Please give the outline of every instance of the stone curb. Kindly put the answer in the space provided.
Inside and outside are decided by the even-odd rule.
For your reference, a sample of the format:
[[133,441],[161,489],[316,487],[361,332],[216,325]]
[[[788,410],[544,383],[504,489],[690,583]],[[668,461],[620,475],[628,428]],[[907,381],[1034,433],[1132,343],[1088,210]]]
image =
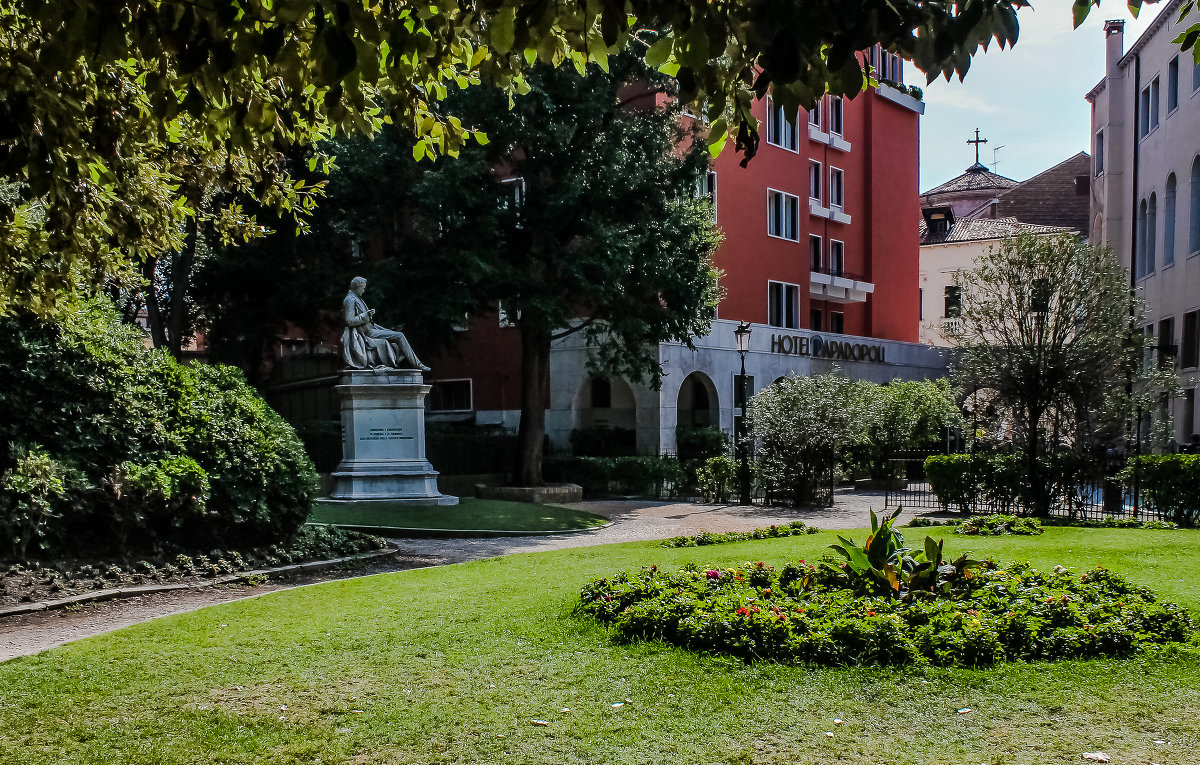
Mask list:
[[361,525],[335,524],[340,528],[354,530],[394,539],[419,538],[469,539],[474,538],[531,537],[579,534],[607,529],[616,522],[610,520],[606,523],[598,526],[578,529],[527,531],[477,529],[462,530],[422,528],[413,527],[407,528]]
[[286,573],[315,572],[350,562],[357,562],[392,556],[399,552],[399,548],[392,544],[390,549],[376,551],[333,559],[227,574],[205,582],[134,586],[130,587],[98,590],[57,600],[26,603],[0,608],[0,618],[63,608],[73,605],[184,590],[192,590],[248,580],[252,577]]

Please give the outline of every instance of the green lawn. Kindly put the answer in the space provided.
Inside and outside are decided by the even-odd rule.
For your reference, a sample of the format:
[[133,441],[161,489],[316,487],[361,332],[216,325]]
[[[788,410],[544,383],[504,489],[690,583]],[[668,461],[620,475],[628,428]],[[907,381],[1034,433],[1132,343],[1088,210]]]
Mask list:
[[416,506],[377,502],[317,504],[308,520],[318,523],[327,523],[376,530],[415,530],[461,532],[494,532],[520,534],[585,530],[605,525],[609,519],[585,511],[548,505],[463,497],[457,506]]
[[[1003,666],[995,670],[850,668],[813,669],[742,663],[654,644],[615,645],[600,628],[570,616],[578,587],[589,578],[644,564],[771,562],[818,557],[832,533],[697,548],[665,549],[651,543],[574,549],[328,583],[168,618],[0,665],[0,763],[851,763],[988,764],[1081,763],[1083,752],[1106,751],[1116,763],[1197,763],[1200,759],[1200,656],[1194,648],[1132,659]],[[947,534],[947,549],[1086,568],[1101,562],[1200,612],[1199,533],[1049,528],[1043,537],[968,539]]]

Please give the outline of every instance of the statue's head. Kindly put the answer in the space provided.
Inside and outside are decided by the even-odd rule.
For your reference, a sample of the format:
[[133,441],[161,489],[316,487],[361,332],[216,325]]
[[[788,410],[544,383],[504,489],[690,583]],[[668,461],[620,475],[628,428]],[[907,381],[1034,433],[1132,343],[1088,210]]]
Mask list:
[[356,295],[360,295],[364,292],[367,282],[366,278],[360,277],[354,277],[350,283],[350,288]]

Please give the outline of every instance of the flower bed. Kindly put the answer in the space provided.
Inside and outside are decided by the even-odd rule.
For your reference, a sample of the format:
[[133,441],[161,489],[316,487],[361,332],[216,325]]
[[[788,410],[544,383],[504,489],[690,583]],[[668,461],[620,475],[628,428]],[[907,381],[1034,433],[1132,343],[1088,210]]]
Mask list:
[[802,521],[794,521],[784,525],[773,525],[748,532],[734,532],[716,533],[704,531],[696,535],[675,537],[662,541],[661,546],[667,548],[693,547],[753,540],[767,539],[819,533],[819,528],[807,525]]
[[244,551],[215,549],[204,555],[185,555],[129,561],[69,561],[13,563],[0,571],[0,605],[45,600],[54,600],[99,590],[139,585],[200,582],[239,572],[347,556],[385,548],[387,543],[383,538],[329,526],[303,526],[288,543]]
[[1021,535],[1030,536],[1044,533],[1041,522],[1036,519],[1000,514],[967,518],[957,525],[954,530],[956,534],[985,536],[998,535]]
[[1159,601],[1154,594],[1101,567],[1080,575],[1059,566],[1047,573],[1016,562],[1002,568],[988,562],[973,570],[967,568],[950,588],[941,592],[909,591],[905,597],[882,596],[868,580],[855,576],[849,567],[801,562],[776,569],[761,561],[736,568],[660,571],[655,567],[590,582],[583,589],[577,610],[613,627],[617,640],[662,640],[689,649],[760,660],[823,665],[914,664],[989,666],[998,662],[1129,656],[1144,645],[1186,641],[1193,633],[1193,621],[1184,607]]

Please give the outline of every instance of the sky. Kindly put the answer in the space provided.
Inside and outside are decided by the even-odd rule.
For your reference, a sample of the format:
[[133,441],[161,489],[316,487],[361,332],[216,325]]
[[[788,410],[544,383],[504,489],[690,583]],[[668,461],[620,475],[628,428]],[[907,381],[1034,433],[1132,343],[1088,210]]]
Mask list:
[[960,174],[975,161],[974,147],[967,144],[977,127],[988,143],[980,145],[980,161],[990,167],[998,159],[995,171],[1020,182],[1082,151],[1090,151],[1090,108],[1083,96],[1102,79],[1105,63],[1104,20],[1125,19],[1124,50],[1128,50],[1166,3],[1146,4],[1135,21],[1123,0],[1103,0],[1079,29],[1073,29],[1070,0],[1032,0],[1034,7],[1018,11],[1020,31],[1017,45],[1005,51],[993,44],[987,52],[976,56],[963,82],[939,80],[925,87],[922,73],[906,65],[906,82],[924,88],[926,111],[921,120],[920,191],[925,191]]

